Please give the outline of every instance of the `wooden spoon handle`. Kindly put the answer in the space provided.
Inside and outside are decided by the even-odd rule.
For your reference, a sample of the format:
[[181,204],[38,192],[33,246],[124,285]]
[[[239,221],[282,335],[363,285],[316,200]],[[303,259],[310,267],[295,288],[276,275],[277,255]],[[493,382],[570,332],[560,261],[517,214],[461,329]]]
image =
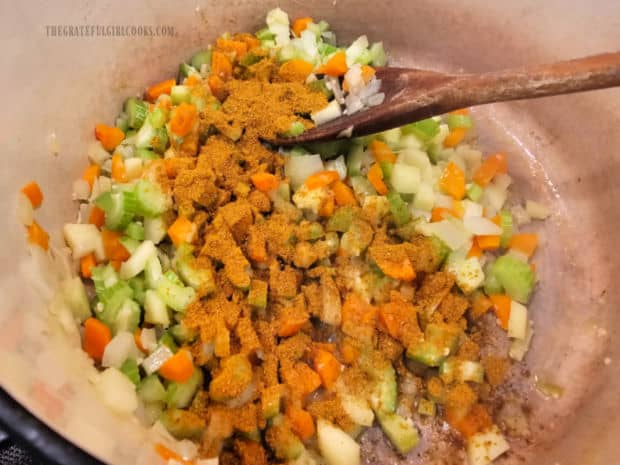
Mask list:
[[450,92],[455,100],[463,100],[458,106],[462,107],[477,104],[511,100],[549,96],[612,87],[620,85],[620,53],[607,53],[551,64],[530,66],[474,75],[465,75],[456,79],[452,86],[454,93]]

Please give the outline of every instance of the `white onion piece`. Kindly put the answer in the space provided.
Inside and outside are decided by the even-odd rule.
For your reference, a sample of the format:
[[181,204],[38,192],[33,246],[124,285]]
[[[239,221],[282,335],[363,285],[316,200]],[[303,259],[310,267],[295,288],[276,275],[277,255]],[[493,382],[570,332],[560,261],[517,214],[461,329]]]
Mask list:
[[125,173],[128,180],[132,180],[140,177],[142,172],[142,159],[135,157],[131,157],[126,159],[125,159],[124,163],[125,167]]
[[529,224],[531,222],[531,218],[527,211],[520,205],[514,205],[510,210],[513,216],[513,218],[517,225],[520,226],[525,224]]
[[341,155],[336,158],[328,161],[325,164],[325,169],[334,171],[338,172],[338,174],[341,180],[345,179],[347,175],[347,168],[345,160],[343,155]]
[[463,208],[463,218],[476,217],[482,217],[484,210],[481,204],[474,202],[470,200],[462,200],[461,204]]
[[143,348],[147,350],[150,353],[157,348],[157,339],[156,330],[153,328],[142,328],[140,336],[140,342]]
[[227,403],[228,408],[238,408],[244,405],[251,400],[254,395],[256,391],[256,384],[253,380],[239,395]]
[[338,77],[327,76],[324,78],[326,83],[326,87],[333,92],[334,96],[334,101],[340,104],[344,103],[344,93],[340,85],[340,82]]
[[110,367],[101,373],[97,380],[95,387],[97,392],[106,406],[117,413],[124,414],[128,414],[134,412],[138,406],[138,401],[135,389],[135,385],[123,374],[116,368]]
[[133,335],[131,333],[124,331],[119,331],[106,346],[104,352],[102,360],[102,366],[109,367],[120,368],[127,358],[137,358],[141,355],[139,349],[136,347]]
[[161,345],[145,359],[142,363],[142,365],[148,375],[156,372],[167,360],[173,356],[173,354],[169,348],[165,345]]
[[369,44],[368,40],[366,35],[362,35],[355,40],[345,51],[346,57],[346,62],[349,67],[355,66],[354,64],[357,58],[368,48]]
[[79,179],[73,182],[73,190],[72,194],[73,200],[85,200],[89,199],[91,193],[91,189],[89,183],[83,179]]
[[323,162],[320,155],[303,155],[301,156],[288,156],[285,163],[285,175],[290,179],[293,189],[296,189],[304,183],[308,176],[323,170],[324,168]]
[[422,234],[429,236],[433,235],[441,240],[452,250],[457,250],[467,244],[471,237],[471,234],[460,225],[459,222],[450,220],[444,220],[439,222],[418,224],[415,229]]
[[119,274],[121,279],[129,279],[137,275],[144,270],[145,267],[148,260],[157,253],[156,248],[153,242],[148,240],[141,243],[128,260],[122,263]]
[[443,194],[437,193],[435,193],[435,206],[445,208],[451,209],[453,206],[454,202],[452,197]]
[[525,209],[529,216],[534,219],[543,220],[547,218],[550,214],[549,208],[544,205],[540,203],[535,201],[527,200]]
[[72,251],[74,258],[78,259],[94,251],[96,259],[101,260],[105,259],[105,255],[102,242],[101,233],[95,225],[91,224],[65,224],[63,228],[63,233],[66,241]]
[[87,155],[90,161],[95,164],[101,166],[107,159],[111,158],[111,154],[106,150],[103,147],[100,141],[95,141],[90,144],[87,149]]
[[34,215],[34,210],[31,202],[26,195],[20,192],[17,199],[16,211],[18,219],[24,226],[28,226],[33,223]]
[[341,116],[342,112],[339,101],[332,100],[326,107],[310,115],[314,123],[318,126],[333,120]]
[[468,216],[463,219],[464,227],[470,232],[474,235],[502,235],[502,229],[494,223],[488,219],[480,216]]

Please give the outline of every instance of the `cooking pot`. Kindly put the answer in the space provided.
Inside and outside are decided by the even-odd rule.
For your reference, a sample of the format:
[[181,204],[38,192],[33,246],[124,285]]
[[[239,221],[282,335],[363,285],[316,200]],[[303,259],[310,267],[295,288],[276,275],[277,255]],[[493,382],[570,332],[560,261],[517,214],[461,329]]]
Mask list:
[[[4,109],[0,115],[0,146],[3,150],[0,190],[0,210],[5,214],[0,253],[0,424],[53,462],[67,464],[103,462],[116,465],[133,464],[147,434],[135,419],[115,415],[100,403],[89,380],[94,368],[79,351],[79,335],[47,310],[57,269],[40,271],[27,252],[24,230],[14,215],[17,191],[27,180],[38,180],[45,194],[44,206],[36,212],[37,221],[52,233],[52,244],[61,247],[60,225],[75,218],[77,207],[71,200],[72,182],[84,169],[87,144],[92,140],[94,123],[112,121],[125,97],[141,92],[144,86],[176,74],[178,63],[225,31],[257,30],[269,9],[279,5],[293,17],[305,15],[326,19],[344,43],[364,33],[373,41],[383,40],[394,64],[455,71],[482,71],[616,50],[620,41],[620,2],[569,0],[494,2],[482,0],[422,0],[369,2],[358,0],[293,1],[203,0],[164,2],[145,0],[126,2],[64,0],[58,1],[0,2],[1,85]],[[539,200],[551,207],[552,215],[540,228],[545,243],[536,260],[541,281],[531,306],[536,332],[523,374],[522,389],[527,400],[531,439],[513,444],[513,451],[497,463],[596,465],[618,463],[620,425],[620,398],[615,384],[620,380],[620,340],[614,336],[620,329],[618,231],[620,227],[620,129],[620,89],[486,106],[475,109],[479,143],[485,152],[506,151],[517,197]],[[557,399],[547,398],[533,387],[543,380],[563,387],[563,395]],[[122,30],[97,26],[132,26]]]

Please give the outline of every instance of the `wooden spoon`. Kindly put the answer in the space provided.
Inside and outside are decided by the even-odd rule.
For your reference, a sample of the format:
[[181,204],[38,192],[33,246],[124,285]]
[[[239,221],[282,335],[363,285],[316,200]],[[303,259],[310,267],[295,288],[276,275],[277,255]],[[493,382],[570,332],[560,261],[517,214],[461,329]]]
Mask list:
[[399,68],[377,68],[375,76],[382,81],[380,91],[386,94],[382,104],[361,111],[350,116],[343,116],[293,138],[279,138],[273,142],[278,145],[292,145],[341,137],[351,128],[350,136],[360,136],[379,132],[415,121],[469,106],[512,100],[535,98],[612,87],[620,85],[620,53],[608,53],[543,65],[537,65],[478,74],[448,74],[426,70]]

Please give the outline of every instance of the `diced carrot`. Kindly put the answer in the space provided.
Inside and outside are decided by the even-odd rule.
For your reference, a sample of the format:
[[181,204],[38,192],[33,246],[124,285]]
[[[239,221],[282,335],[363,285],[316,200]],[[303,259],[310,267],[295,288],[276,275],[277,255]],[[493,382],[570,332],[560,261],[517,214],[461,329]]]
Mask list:
[[181,137],[185,136],[191,131],[195,123],[197,115],[197,111],[195,106],[185,102],[183,102],[174,110],[170,124],[170,129],[177,135]]
[[179,216],[169,228],[168,230],[168,234],[174,245],[178,246],[183,243],[191,243],[196,232],[196,225],[184,216]]
[[329,170],[324,170],[311,175],[305,180],[305,184],[308,189],[315,189],[327,186],[339,180],[339,175],[337,171]]
[[313,368],[320,376],[323,386],[329,389],[331,389],[340,375],[341,370],[341,366],[337,359],[330,352],[323,350],[315,350],[313,357]]
[[94,183],[96,179],[99,175],[100,173],[100,169],[99,165],[93,164],[87,167],[82,175],[82,179],[86,181],[89,185],[91,190],[92,190]]
[[122,141],[125,137],[124,132],[120,129],[116,127],[108,126],[104,124],[97,124],[95,127],[95,134],[96,138],[100,141],[102,145],[107,151],[111,151],[115,149]]
[[467,108],[463,108],[461,109],[455,110],[448,113],[449,114],[457,115],[461,115],[466,116],[470,114],[469,109]]
[[296,380],[300,383],[300,387],[302,388],[302,392],[307,395],[315,391],[320,387],[322,383],[320,375],[305,363],[299,362],[294,366]]
[[232,70],[233,72],[232,64],[227,55],[221,52],[217,51],[213,51],[211,61],[211,74],[216,76],[220,78],[224,81],[229,80],[232,76]]
[[388,334],[395,339],[398,339],[400,336],[400,332],[401,316],[395,303],[388,302],[379,308],[379,320],[384,327]]
[[486,235],[482,236],[475,236],[475,240],[480,250],[484,251],[487,250],[495,250],[500,247],[501,239],[501,235]]
[[173,86],[177,84],[175,79],[169,79],[164,81],[157,83],[149,87],[146,92],[146,99],[150,102],[155,102],[160,95],[165,94],[170,94]]
[[519,233],[517,234],[513,234],[510,240],[509,244],[509,248],[517,250],[525,254],[529,257],[531,257],[535,251],[538,245],[538,235],[533,233]]
[[137,328],[134,332],[134,341],[139,350],[146,354],[148,352],[144,346],[142,344],[141,336],[142,332],[142,328]]
[[200,83],[200,79],[194,74],[191,75],[185,78],[184,83],[186,85],[191,87],[196,85]]
[[395,163],[397,158],[388,145],[384,142],[377,139],[374,139],[370,144],[370,149],[374,159],[378,163],[385,162]]
[[482,292],[478,292],[472,299],[472,312],[475,317],[481,316],[489,310],[493,306],[493,302]]
[[448,134],[443,141],[443,145],[448,148],[452,148],[459,144],[464,138],[466,132],[466,128],[453,128]]
[[455,417],[448,408],[446,415],[447,419],[451,426],[461,433],[464,438],[469,438],[479,432],[483,431],[492,426],[493,422],[486,408],[480,404],[476,404],[471,409],[467,415],[463,418]]
[[342,307],[342,323],[349,322],[362,325],[370,325],[374,326],[377,315],[377,308],[364,300],[356,293],[348,293]]
[[37,182],[33,181],[22,187],[21,191],[30,201],[33,207],[33,208],[37,208],[42,204],[43,198],[43,194]]
[[461,200],[465,195],[466,188],[465,185],[465,174],[454,162],[450,162],[445,168],[439,180],[439,186],[441,190],[456,200]]
[[95,205],[94,204],[91,208],[89,215],[88,222],[95,225],[100,228],[104,225],[105,221],[105,211]]
[[48,250],[49,246],[49,236],[47,232],[34,220],[27,228],[28,238],[28,242],[39,246],[45,250]]
[[280,78],[286,81],[293,82],[299,81],[300,82],[305,82],[306,78],[312,73],[314,66],[313,64],[300,59],[292,59],[282,64],[278,70],[278,74]]
[[109,263],[113,268],[115,271],[119,272],[122,264],[123,262],[119,260],[110,260]]
[[270,173],[265,172],[261,172],[255,174],[251,176],[251,180],[254,185],[256,189],[262,192],[269,192],[275,189],[279,186],[280,182],[280,178]]
[[166,463],[177,462],[183,465],[194,465],[194,462],[184,459],[178,454],[164,445],[160,443],[156,443],[154,447],[155,452],[163,459]]
[[336,204],[340,206],[349,205],[359,205],[353,191],[347,184],[339,180],[338,179],[331,187],[334,193],[335,199]]
[[191,377],[195,369],[192,360],[191,355],[187,349],[180,349],[159,368],[158,372],[163,378],[173,382],[184,383]]
[[226,39],[220,37],[216,41],[216,50],[223,52],[234,53],[236,61],[245,56],[248,50],[248,46],[246,42],[236,40]]
[[319,208],[318,214],[322,217],[329,217],[334,214],[335,206],[335,201],[333,196],[331,196],[322,202]]
[[324,342],[312,342],[312,348],[318,350],[324,350],[333,354],[336,352],[336,344],[332,343]]
[[107,230],[102,230],[101,235],[105,254],[108,259],[112,261],[119,261],[121,262],[127,260],[130,256],[129,252],[120,241],[121,233],[119,232]]
[[[500,215],[498,213],[496,216],[491,219],[491,221],[497,225],[497,226],[501,227],[502,225],[502,220]],[[483,215],[484,217],[485,213],[483,210]]]
[[398,280],[401,280],[407,282],[411,281],[415,278],[416,274],[412,264],[408,257],[404,256],[399,262],[385,260],[379,266],[382,272],[388,276]]
[[285,415],[288,419],[291,430],[301,439],[305,441],[311,438],[315,433],[315,428],[313,419],[310,413],[300,408],[293,406],[288,406],[285,412]]
[[257,262],[262,263],[266,262],[268,257],[267,255],[266,242],[264,238],[252,234],[249,237],[247,245],[247,251],[249,256],[252,260]]
[[376,190],[378,194],[382,195],[386,195],[388,191],[387,187],[383,180],[383,173],[378,163],[373,163],[369,168],[367,176],[368,180]]
[[92,252],[80,259],[80,268],[82,277],[86,278],[90,278],[92,275],[92,269],[96,264],[95,256]]
[[99,362],[102,360],[105,348],[112,338],[110,329],[102,322],[94,318],[89,318],[84,322],[83,343],[83,348],[85,352],[95,360]]
[[454,213],[456,217],[461,218],[463,217],[465,211],[463,206],[463,202],[460,200],[453,200],[452,210]]
[[239,34],[235,35],[235,40],[238,40],[243,42],[246,43],[247,47],[248,47],[248,51],[250,51],[260,46],[261,44],[260,40],[256,38],[253,34],[245,33],[241,33],[243,34]]
[[317,74],[326,74],[330,76],[336,77],[344,75],[348,69],[346,62],[346,55],[344,51],[337,51],[328,61],[328,62],[319,67],[316,71]]
[[362,65],[361,69],[362,73],[362,77],[365,83],[368,83],[376,73],[376,71],[373,67],[366,65]]
[[343,361],[347,364],[352,364],[359,358],[360,352],[357,348],[346,339],[341,343],[340,351]]
[[126,182],[127,178],[126,177],[126,173],[124,161],[120,154],[113,154],[111,161],[111,176],[114,181],[121,183]]
[[294,335],[298,333],[308,321],[307,317],[302,316],[298,318],[291,318],[281,321],[279,327],[278,332],[278,336],[283,337],[289,337]]
[[225,99],[226,95],[225,83],[223,79],[216,75],[210,74],[208,80],[208,84],[212,94],[220,101],[222,101]]
[[478,168],[473,175],[473,181],[483,187],[489,184],[498,173],[507,173],[507,164],[506,155],[503,153],[497,153],[487,157]]
[[488,296],[493,304],[494,310],[502,328],[506,330],[508,329],[508,324],[510,315],[511,303],[511,299],[508,295],[502,294],[493,294]]
[[460,215],[452,209],[447,208],[443,207],[434,207],[431,211],[431,222],[441,221],[451,216],[459,219]]
[[312,23],[314,18],[310,17],[302,17],[294,20],[292,27],[293,32],[296,37],[300,37],[302,32],[307,28],[308,24]]
[[163,164],[164,169],[168,178],[174,178],[178,174],[177,167],[176,158],[178,157],[173,157],[161,160]]
[[473,239],[472,244],[472,245],[467,255],[467,258],[474,257],[478,258],[482,256],[482,250],[479,246],[477,241]]

